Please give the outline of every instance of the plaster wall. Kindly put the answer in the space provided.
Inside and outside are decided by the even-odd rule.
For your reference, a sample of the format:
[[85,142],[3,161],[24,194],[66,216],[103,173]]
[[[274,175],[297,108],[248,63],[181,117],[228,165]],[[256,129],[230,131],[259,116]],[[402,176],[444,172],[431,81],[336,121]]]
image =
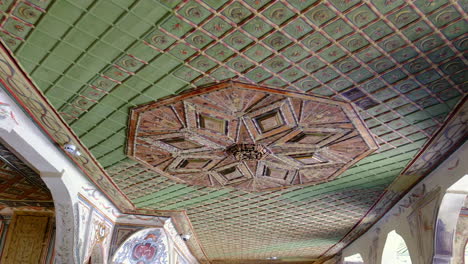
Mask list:
[[[464,176],[468,174],[468,163],[465,161],[468,156],[468,143],[465,143],[455,152],[423,180],[420,182],[407,194],[369,230],[342,251],[342,258],[359,253],[366,264],[376,264],[385,263],[382,255],[388,233],[394,230],[404,239],[409,250],[412,264],[424,264],[433,263],[434,247],[434,237],[439,209],[445,194],[450,187]],[[464,177],[462,181],[449,191],[451,195],[464,198],[468,193],[465,181],[468,177]],[[438,262],[441,263],[460,263],[456,258],[447,262]]]

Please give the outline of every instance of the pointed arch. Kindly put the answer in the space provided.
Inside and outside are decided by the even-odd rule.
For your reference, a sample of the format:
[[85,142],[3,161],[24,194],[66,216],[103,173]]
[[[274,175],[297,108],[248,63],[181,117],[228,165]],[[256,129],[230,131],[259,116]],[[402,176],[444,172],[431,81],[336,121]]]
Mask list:
[[[433,260],[433,264],[445,264],[452,263],[454,256],[456,232],[457,224],[459,220],[462,207],[468,195],[468,175],[465,176],[452,185],[447,191],[443,198],[440,206],[436,225],[435,240],[435,252]],[[460,256],[456,256],[460,262]]]
[[382,264],[412,264],[411,259],[408,248],[404,239],[394,230],[388,233],[386,241],[384,246],[382,258]]

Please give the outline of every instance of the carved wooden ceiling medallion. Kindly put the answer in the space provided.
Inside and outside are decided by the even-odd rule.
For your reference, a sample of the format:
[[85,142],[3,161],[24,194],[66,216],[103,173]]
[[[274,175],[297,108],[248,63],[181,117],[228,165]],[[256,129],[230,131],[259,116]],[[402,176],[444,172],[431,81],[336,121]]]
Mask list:
[[128,145],[128,155],[166,177],[191,185],[214,187],[230,187],[250,191],[261,191],[298,185],[315,184],[332,180],[358,161],[377,149],[377,145],[352,106],[343,102],[290,91],[232,82],[228,82],[185,92],[179,95],[134,108],[131,115]]

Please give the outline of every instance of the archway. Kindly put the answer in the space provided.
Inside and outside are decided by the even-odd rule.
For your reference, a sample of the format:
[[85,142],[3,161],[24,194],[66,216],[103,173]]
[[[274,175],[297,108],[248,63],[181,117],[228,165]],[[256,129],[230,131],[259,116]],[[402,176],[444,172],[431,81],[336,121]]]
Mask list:
[[[439,211],[436,225],[435,240],[435,252],[433,260],[433,264],[451,264],[454,260],[454,251],[458,246],[458,252],[463,251],[463,245],[460,250],[460,244],[456,245],[455,244],[457,233],[457,225],[459,222],[460,214],[468,194],[468,175],[466,175],[451,186],[447,191],[442,200]],[[461,262],[461,254],[456,256],[458,262]]]
[[468,264],[468,206],[468,197],[466,197],[465,202],[461,211],[460,212],[458,222],[456,228],[454,243],[454,247],[452,263],[463,263]]
[[382,264],[411,264],[411,260],[407,245],[402,237],[394,230],[388,233],[387,237],[383,251],[382,260]]

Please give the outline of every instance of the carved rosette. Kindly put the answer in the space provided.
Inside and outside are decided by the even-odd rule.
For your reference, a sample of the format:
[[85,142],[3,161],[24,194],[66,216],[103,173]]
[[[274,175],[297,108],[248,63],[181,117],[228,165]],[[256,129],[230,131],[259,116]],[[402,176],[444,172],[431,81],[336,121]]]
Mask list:
[[264,146],[257,144],[244,144],[240,143],[242,144],[235,144],[231,146],[226,149],[227,154],[229,154],[233,156],[236,160],[240,162],[245,161],[257,161],[263,158],[268,152],[268,151]]
[[249,191],[259,191],[308,184],[315,184],[332,180],[356,162],[377,149],[377,145],[352,106],[344,102],[283,90],[230,82],[185,92],[183,94],[134,108],[131,115],[128,145],[128,155],[162,175],[186,184],[214,187],[226,186]]

